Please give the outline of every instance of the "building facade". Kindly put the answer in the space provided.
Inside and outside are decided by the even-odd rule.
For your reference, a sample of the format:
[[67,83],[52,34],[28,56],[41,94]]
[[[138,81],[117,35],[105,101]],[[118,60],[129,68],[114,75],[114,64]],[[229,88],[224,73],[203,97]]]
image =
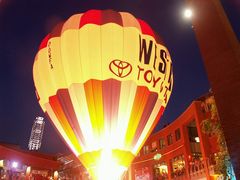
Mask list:
[[44,129],[45,121],[44,123],[44,118],[42,117],[36,117],[36,118],[32,127],[31,133],[28,146],[29,150],[36,150],[40,149],[41,145],[42,138]]
[[15,180],[19,179],[23,180],[43,180],[58,179],[56,178],[55,178],[57,171],[61,166],[61,162],[57,161],[57,157],[52,155],[45,154],[34,151],[29,151],[21,149],[18,145],[9,144],[5,143],[0,143],[0,179],[5,180]]
[[137,180],[153,180],[176,179],[213,179],[217,176],[214,171],[215,157],[218,155],[219,149],[216,136],[208,135],[202,131],[201,124],[203,120],[211,119],[212,113],[211,109],[215,106],[214,98],[210,93],[192,102],[190,106],[173,122],[158,132],[150,136],[137,156],[129,169],[129,174],[128,179]]
[[240,42],[230,23],[222,5],[223,1],[219,0],[186,0],[188,6],[195,10],[194,14],[194,18],[192,18],[193,31],[195,34],[201,55],[207,74],[210,85],[215,96],[223,131],[226,138],[226,142],[237,179],[240,179],[240,145],[239,136],[235,135],[240,133],[240,113],[239,109],[240,105],[240,55]]
[[78,158],[73,154],[69,154],[67,155],[63,155],[59,156],[57,160],[61,165],[58,170],[59,174],[59,178],[62,180],[90,180],[91,178],[89,174],[85,168],[80,162]]

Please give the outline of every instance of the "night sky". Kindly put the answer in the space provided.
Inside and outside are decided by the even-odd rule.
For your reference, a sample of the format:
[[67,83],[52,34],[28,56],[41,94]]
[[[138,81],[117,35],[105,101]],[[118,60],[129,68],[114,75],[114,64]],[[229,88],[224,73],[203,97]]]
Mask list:
[[[100,0],[9,0],[0,0],[0,95],[0,141],[17,144],[26,150],[33,122],[36,116],[44,116],[46,122],[41,151],[49,153],[65,153],[69,151],[50,122],[45,116],[39,105],[35,95],[32,73],[32,68],[35,54],[37,53],[39,44],[46,34],[59,22],[65,20],[72,15],[78,13],[82,13],[90,9],[113,9],[117,11],[126,11],[141,19],[145,20],[163,39],[171,55],[173,63],[174,82],[173,91],[168,105],[155,131],[159,130],[164,125],[171,122],[179,116],[190,104],[195,99],[208,92],[210,88],[193,30],[190,22],[182,18],[182,11],[184,7],[184,0],[110,0],[108,1]],[[222,0],[225,9],[235,31],[240,40],[240,0]]]

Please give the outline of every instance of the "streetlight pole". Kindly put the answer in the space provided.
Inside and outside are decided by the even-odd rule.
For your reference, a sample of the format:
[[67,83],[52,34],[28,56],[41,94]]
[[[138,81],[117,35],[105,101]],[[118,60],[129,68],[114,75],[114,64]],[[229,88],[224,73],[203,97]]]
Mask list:
[[187,0],[188,6],[192,7],[194,14],[192,21],[193,26],[197,40],[208,76],[209,81],[214,94],[219,113],[220,119],[222,126],[231,160],[235,173],[237,179],[240,179],[240,142],[239,138],[240,128],[240,109],[239,111],[240,103],[240,45],[238,40],[232,29],[227,17],[219,0]]

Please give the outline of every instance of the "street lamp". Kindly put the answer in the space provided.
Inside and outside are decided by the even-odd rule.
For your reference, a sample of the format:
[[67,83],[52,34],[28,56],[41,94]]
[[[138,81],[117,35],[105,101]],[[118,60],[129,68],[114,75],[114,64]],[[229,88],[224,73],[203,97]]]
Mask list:
[[14,161],[12,163],[12,168],[16,169],[18,166],[18,162]]
[[191,8],[186,8],[183,13],[184,17],[187,19],[191,19],[193,15],[193,12]]
[[195,137],[195,140],[198,144],[200,142],[200,138],[199,137]]
[[26,169],[26,180],[30,180],[31,170],[31,166],[28,166]]
[[162,156],[162,155],[158,153],[154,155],[153,159],[155,160],[159,160]]
[[58,174],[59,176],[58,171],[54,171],[54,180],[57,180],[58,178]]

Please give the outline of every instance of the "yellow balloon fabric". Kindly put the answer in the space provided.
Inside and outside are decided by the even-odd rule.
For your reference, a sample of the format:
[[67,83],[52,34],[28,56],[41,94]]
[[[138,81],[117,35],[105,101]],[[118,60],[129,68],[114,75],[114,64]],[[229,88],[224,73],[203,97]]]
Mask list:
[[172,64],[170,55],[167,49],[148,24],[141,20],[134,18],[131,14],[123,12],[117,12],[110,10],[90,10],[85,13],[74,15],[62,24],[59,24],[42,42],[35,58],[33,69],[33,73],[34,81],[40,105],[44,111],[50,118],[56,128],[73,152],[94,177],[94,168],[98,163],[104,150],[109,149],[114,160],[120,165],[124,167],[128,167],[153,129],[160,118],[167,104],[172,90],[173,84]]

